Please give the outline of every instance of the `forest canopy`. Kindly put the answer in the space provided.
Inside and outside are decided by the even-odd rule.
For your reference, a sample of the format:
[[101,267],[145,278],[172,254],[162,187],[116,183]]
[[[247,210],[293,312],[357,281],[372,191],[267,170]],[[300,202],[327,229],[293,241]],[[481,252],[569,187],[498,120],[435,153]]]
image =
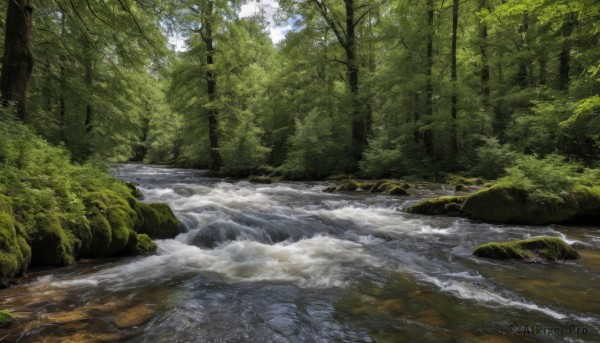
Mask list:
[[[283,0],[269,2],[278,9],[275,14],[262,10],[241,17],[242,8],[261,8],[261,2],[212,0],[113,0],[12,0],[0,4],[2,72],[0,83],[3,105],[14,111],[14,120],[21,121],[53,145],[65,147],[74,162],[111,162],[134,161],[209,169],[216,174],[241,176],[259,173],[273,173],[294,179],[315,179],[337,174],[353,174],[368,178],[405,177],[432,179],[449,172],[496,178],[528,156],[541,161],[558,158],[581,168],[597,168],[600,152],[600,3],[594,0],[397,0]],[[291,27],[281,42],[272,42],[269,32],[276,24]]]

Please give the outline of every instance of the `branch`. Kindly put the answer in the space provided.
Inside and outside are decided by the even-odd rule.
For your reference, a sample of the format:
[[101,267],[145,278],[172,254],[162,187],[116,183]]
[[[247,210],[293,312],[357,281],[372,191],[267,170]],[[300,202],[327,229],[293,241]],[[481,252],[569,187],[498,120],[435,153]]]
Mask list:
[[347,38],[346,40],[347,35],[341,26],[339,28],[333,19],[329,16],[327,8],[324,3],[319,0],[311,0],[316,5],[320,12],[323,18],[329,25],[338,39],[340,43],[343,47],[347,47]]

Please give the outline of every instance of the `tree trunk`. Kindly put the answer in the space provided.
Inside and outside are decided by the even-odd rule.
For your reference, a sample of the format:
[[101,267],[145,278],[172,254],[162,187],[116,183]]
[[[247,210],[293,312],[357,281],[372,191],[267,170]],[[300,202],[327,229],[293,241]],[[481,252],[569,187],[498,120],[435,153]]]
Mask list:
[[351,104],[352,108],[351,111],[352,117],[351,121],[352,135],[352,153],[354,158],[354,162],[358,162],[362,157],[363,150],[367,143],[366,126],[366,117],[359,99],[359,67],[357,53],[354,11],[354,0],[345,0],[346,22],[346,38],[344,46],[346,56],[348,80],[348,84],[352,99]]
[[428,17],[427,34],[427,48],[426,71],[427,80],[426,81],[425,97],[424,116],[424,122],[427,127],[423,132],[423,140],[426,153],[430,156],[433,156],[434,151],[433,146],[433,134],[430,126],[432,122],[433,110],[432,98],[433,98],[432,70],[433,66],[433,44],[434,26],[433,28],[434,20],[434,11],[433,0],[427,0],[427,13]]
[[[59,83],[60,87],[59,94],[59,122],[60,138],[67,146],[66,127],[66,104],[65,100],[66,88],[65,60],[64,51],[59,54]],[[65,13],[61,13],[61,38],[65,38],[64,37],[66,33],[65,22]]]
[[32,73],[34,60],[31,51],[32,25],[32,16],[33,8],[30,4],[30,0],[9,0],[7,8],[4,55],[3,58],[3,65],[0,77],[0,90],[3,106],[7,106],[11,102],[15,102],[17,107],[17,115],[19,119],[24,120],[27,112],[27,87]]
[[570,41],[570,36],[572,32],[573,28],[575,24],[575,19],[574,14],[570,14],[568,19],[564,23],[562,28],[563,42],[560,55],[559,76],[559,89],[564,91],[568,91],[569,87],[570,61],[570,50],[571,46]]
[[[516,80],[518,85],[525,88],[528,84],[528,57],[521,57],[519,64],[519,69]],[[528,48],[528,43],[527,36],[529,21],[528,17],[528,13],[523,14],[523,21],[521,25],[519,30],[521,35],[521,50],[523,54]]]
[[206,45],[206,57],[207,69],[206,74],[209,105],[208,114],[210,149],[210,170],[213,172],[218,172],[222,166],[222,160],[219,148],[218,115],[218,111],[215,107],[215,103],[217,95],[217,83],[216,76],[213,70],[214,60],[213,33],[212,24],[214,5],[213,1],[209,0],[206,5],[206,9],[203,15],[203,40]]
[[[488,55],[487,47],[488,33],[488,29],[487,24],[481,22],[479,31],[480,45],[480,50],[482,62],[482,65],[480,73],[481,91],[483,98],[483,104],[484,112],[488,112],[491,103],[490,98],[490,89],[489,85],[490,77],[490,71]],[[479,9],[480,11],[484,9],[486,5],[486,0],[479,0]]]
[[451,56],[451,78],[452,84],[451,107],[451,140],[450,145],[451,149],[454,154],[458,153],[457,132],[456,124],[458,111],[457,106],[458,97],[457,94],[457,31],[458,26],[459,4],[459,0],[453,0],[453,20],[452,33]]
[[[86,136],[86,157],[88,157],[92,154],[93,150],[92,142],[93,130],[93,108],[92,104],[88,101],[85,107],[85,115],[84,124]],[[93,80],[93,65],[91,47],[91,43],[87,41],[84,42],[85,48],[85,58],[84,65],[85,69],[84,82],[86,86],[86,90],[88,94],[92,94]]]

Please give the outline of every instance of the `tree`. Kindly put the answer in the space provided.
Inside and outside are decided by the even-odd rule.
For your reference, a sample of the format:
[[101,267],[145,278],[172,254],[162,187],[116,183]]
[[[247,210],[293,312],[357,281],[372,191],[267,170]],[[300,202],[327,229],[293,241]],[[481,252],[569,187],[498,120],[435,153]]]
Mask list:
[[32,29],[32,16],[33,8],[28,0],[12,0],[8,2],[6,18],[5,43],[2,69],[0,77],[0,91],[2,98],[2,103],[5,107],[11,102],[15,102],[17,107],[17,114],[20,119],[24,121],[27,111],[27,91],[29,82],[33,69],[33,56],[31,51]]

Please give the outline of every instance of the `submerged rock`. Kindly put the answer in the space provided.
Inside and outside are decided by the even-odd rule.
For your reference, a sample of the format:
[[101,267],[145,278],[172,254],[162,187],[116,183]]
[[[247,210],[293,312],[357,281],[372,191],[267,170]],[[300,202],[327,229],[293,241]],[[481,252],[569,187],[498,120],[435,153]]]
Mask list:
[[126,310],[122,312],[115,318],[114,322],[116,327],[120,329],[125,329],[130,328],[141,325],[146,323],[154,317],[155,311],[149,306],[144,304],[140,304]]
[[0,327],[4,327],[8,326],[14,322],[15,318],[9,310],[5,309],[6,310],[0,310]]
[[568,259],[576,259],[580,257],[576,250],[559,238],[553,237],[540,237],[531,239],[508,242],[503,242],[499,243],[493,242],[481,245],[472,253],[476,256],[497,259],[518,259],[534,261],[543,258],[553,261]]

